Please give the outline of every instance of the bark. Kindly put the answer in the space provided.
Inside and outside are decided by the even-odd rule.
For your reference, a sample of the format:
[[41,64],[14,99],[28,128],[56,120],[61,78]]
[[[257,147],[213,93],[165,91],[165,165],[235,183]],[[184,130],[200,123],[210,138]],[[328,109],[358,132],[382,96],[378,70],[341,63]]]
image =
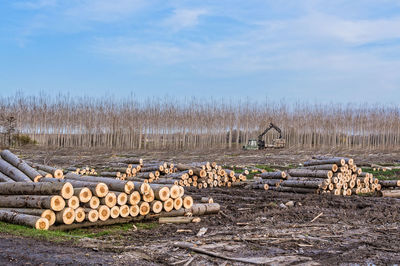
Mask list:
[[46,218],[49,222],[49,224],[50,226],[54,224],[55,222],[55,212],[51,210],[47,209],[43,209],[25,208],[0,208],[0,210],[9,211],[37,216],[44,218]]
[[32,167],[46,172],[52,174],[54,178],[58,178],[62,179],[63,177],[63,171],[64,170],[60,169],[46,165],[45,165],[34,163],[27,162],[27,164],[28,164]]
[[322,170],[317,170],[315,171],[307,169],[290,169],[288,172],[288,174],[292,177],[308,177],[325,178],[329,178],[333,177],[333,173],[332,171]]
[[265,172],[260,174],[261,178],[266,179],[280,179],[278,178],[285,179],[287,177],[286,173],[282,171],[278,171],[276,172]]
[[336,164],[325,164],[321,165],[317,165],[309,166],[301,168],[299,169],[307,169],[316,171],[317,170],[329,170],[333,172],[337,172],[339,168],[338,167]]
[[383,197],[389,197],[396,198],[400,198],[400,190],[382,190],[381,192]]
[[32,182],[32,180],[21,171],[6,161],[2,159],[0,159],[0,171],[7,176],[17,182]]
[[49,196],[27,195],[0,195],[0,207],[5,207],[28,208],[34,208],[51,209],[55,211],[60,211],[65,207],[65,203],[64,199],[60,196]]
[[41,216],[36,216],[32,215],[19,213],[10,211],[2,210],[0,210],[0,221],[1,221],[14,224],[27,226],[32,227],[36,229],[43,230],[48,230],[49,226],[49,221],[45,218],[39,217]]
[[16,181],[12,179],[5,175],[1,172],[0,173],[0,182],[8,182],[12,183]]
[[43,178],[39,180],[41,181],[39,182],[52,182],[56,183],[58,182],[63,183],[67,182],[71,183],[74,187],[80,188],[85,187],[89,188],[91,190],[92,194],[100,198],[105,197],[109,190],[107,185],[101,182],[100,183],[96,183],[81,181],[74,180],[70,179],[67,180],[63,179],[47,178]]
[[75,212],[72,208],[68,207],[56,213],[56,223],[63,224],[68,224],[66,225],[72,224],[75,220]]
[[337,164],[339,166],[344,166],[346,163],[345,159],[341,158],[333,158],[333,159],[315,160],[311,160],[304,163],[303,165],[306,166],[322,165],[329,164]]
[[[379,183],[382,187],[400,187],[400,180],[380,180]],[[1,183],[0,185],[1,187]]]

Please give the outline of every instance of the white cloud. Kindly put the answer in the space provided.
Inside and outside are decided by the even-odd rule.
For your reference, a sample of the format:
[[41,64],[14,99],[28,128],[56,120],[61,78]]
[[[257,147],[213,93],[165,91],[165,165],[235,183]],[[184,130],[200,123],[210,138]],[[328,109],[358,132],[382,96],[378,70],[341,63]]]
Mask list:
[[199,17],[208,13],[205,9],[174,9],[174,14],[165,20],[163,24],[166,26],[171,28],[176,31],[180,30],[184,28],[187,28],[195,26],[199,23]]

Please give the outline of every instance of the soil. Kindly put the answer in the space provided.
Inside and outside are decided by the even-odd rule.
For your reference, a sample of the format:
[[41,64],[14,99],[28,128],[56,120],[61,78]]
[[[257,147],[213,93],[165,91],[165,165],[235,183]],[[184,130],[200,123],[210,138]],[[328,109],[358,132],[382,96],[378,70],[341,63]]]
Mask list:
[[[239,187],[196,190],[187,189],[188,192],[196,195],[211,197],[222,206],[219,215],[202,216],[199,224],[163,224],[151,229],[138,229],[134,227],[117,235],[113,234],[92,239],[86,238],[79,241],[57,242],[18,237],[6,234],[0,234],[0,264],[72,264],[97,265],[102,264],[127,265],[188,265],[243,265],[247,263],[221,259],[178,248],[174,244],[178,242],[190,242],[200,248],[232,258],[244,258],[257,263],[287,265],[380,264],[395,264],[400,262],[400,199],[355,196],[341,197],[329,195],[299,194],[247,189]],[[180,162],[214,160],[221,164],[238,164],[245,165],[264,163],[279,165],[296,164],[310,158],[311,153],[298,154],[294,155],[287,152],[233,152],[173,153],[164,151],[139,154],[144,157]],[[46,159],[56,165],[71,164],[71,159],[75,162],[90,165],[105,165],[116,158],[112,153],[72,151],[68,153],[64,151],[57,151],[50,156],[48,151],[23,151],[25,159],[35,154],[34,160],[39,162]],[[396,161],[395,155],[360,154],[352,157],[360,160],[387,163]],[[196,236],[201,228],[207,229],[203,236]]]

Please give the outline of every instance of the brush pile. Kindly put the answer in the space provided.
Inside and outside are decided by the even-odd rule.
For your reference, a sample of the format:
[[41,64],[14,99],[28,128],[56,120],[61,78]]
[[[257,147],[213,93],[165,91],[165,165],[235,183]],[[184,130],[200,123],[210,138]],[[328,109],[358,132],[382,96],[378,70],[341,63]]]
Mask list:
[[361,168],[357,167],[353,159],[349,158],[336,157],[316,156],[312,160],[305,162],[301,168],[291,169],[286,172],[279,171],[275,172],[266,172],[258,175],[258,179],[252,187],[268,190],[273,190],[285,192],[308,193],[332,193],[335,195],[349,196],[355,194],[363,194],[381,190],[383,187],[396,186],[400,186],[400,181],[396,180],[386,181],[380,181],[372,176],[372,174],[363,172]]
[[193,198],[185,195],[184,187],[173,184],[150,184],[144,180],[140,181],[118,180],[114,178],[94,176],[84,176],[71,172],[65,174],[61,169],[23,161],[6,149],[0,153],[0,220],[7,222],[34,227],[41,230],[54,229],[70,229],[93,225],[100,225],[131,221],[133,219],[152,219],[156,217],[193,215],[198,215],[218,213],[220,206],[216,204],[193,204]]

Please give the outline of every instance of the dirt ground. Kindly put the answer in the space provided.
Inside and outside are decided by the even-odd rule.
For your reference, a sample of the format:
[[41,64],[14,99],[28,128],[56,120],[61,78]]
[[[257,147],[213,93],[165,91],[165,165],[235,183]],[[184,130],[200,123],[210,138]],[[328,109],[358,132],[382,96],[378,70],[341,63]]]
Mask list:
[[[19,237],[7,234],[0,234],[0,261],[1,265],[12,264],[31,264],[35,265],[72,264],[90,265],[94,264],[135,265],[243,265],[247,263],[221,259],[189,251],[175,246],[176,242],[190,242],[200,248],[233,258],[244,258],[253,262],[276,265],[395,264],[400,262],[400,200],[386,198],[353,196],[349,197],[337,197],[329,195],[318,195],[286,193],[238,188],[214,188],[199,190],[188,189],[189,193],[211,197],[221,205],[222,212],[217,215],[203,216],[200,223],[176,225],[164,224],[151,229],[132,229],[115,234],[58,243],[41,240]],[[220,164],[250,165],[259,163],[279,166],[303,162],[317,152],[306,152],[293,155],[291,151],[257,152],[163,152],[144,152],[136,155],[145,158],[155,158],[177,162],[194,161],[216,161]],[[19,153],[26,158],[63,166],[74,164],[105,165],[116,158],[112,152],[66,151],[65,150],[49,151],[30,150]],[[399,159],[396,154],[384,153],[354,154],[346,153],[360,161],[369,161],[379,163],[394,163]],[[201,228],[208,229],[203,236],[196,236]],[[281,205],[291,201],[294,205],[288,207]]]

